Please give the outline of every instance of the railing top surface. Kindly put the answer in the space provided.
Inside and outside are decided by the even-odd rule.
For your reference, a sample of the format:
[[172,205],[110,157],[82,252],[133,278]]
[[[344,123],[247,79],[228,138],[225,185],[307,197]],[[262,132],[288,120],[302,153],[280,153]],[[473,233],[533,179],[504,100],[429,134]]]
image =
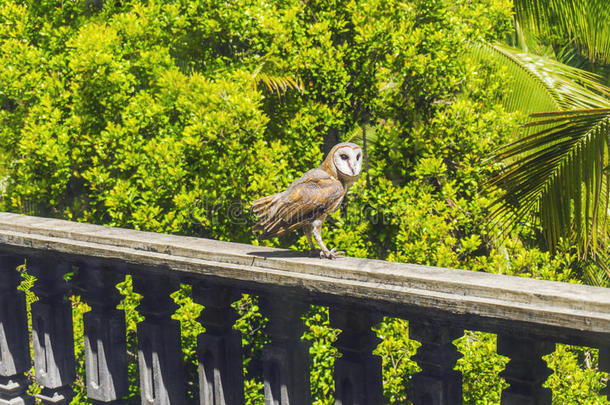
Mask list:
[[486,273],[365,259],[345,258],[330,260],[306,257],[299,252],[198,238],[160,234],[0,212],[0,246],[7,250],[24,248],[99,258],[113,259],[136,265],[159,266],[179,272],[261,285],[303,289],[315,293],[435,309],[451,313],[525,322],[583,331],[610,333],[610,289]]

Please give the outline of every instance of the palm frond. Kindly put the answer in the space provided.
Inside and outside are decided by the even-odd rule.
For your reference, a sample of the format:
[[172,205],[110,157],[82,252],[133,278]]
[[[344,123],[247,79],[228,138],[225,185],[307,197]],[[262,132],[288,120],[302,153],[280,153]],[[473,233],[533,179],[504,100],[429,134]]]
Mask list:
[[260,62],[253,71],[252,76],[256,83],[262,83],[270,92],[277,94],[278,98],[280,98],[282,93],[284,93],[290,89],[293,89],[302,92],[304,88],[303,84],[300,78],[296,76],[283,71],[280,61],[271,54],[265,54],[260,60]]
[[473,48],[473,55],[495,61],[506,69],[514,90],[502,101],[508,111],[522,111],[530,115],[530,121],[525,124],[521,138],[497,150],[491,159],[502,164],[503,168],[489,183],[501,190],[500,197],[491,204],[490,220],[505,235],[531,213],[537,213],[549,246],[554,249],[561,237],[577,241],[582,256],[596,251],[607,239],[608,202],[610,198],[610,183],[607,176],[610,111],[610,89],[601,84],[597,75],[564,64],[503,45],[483,43]]
[[589,260],[582,260],[579,266],[584,280],[587,284],[602,287],[610,287],[610,267],[609,263],[610,257],[608,250],[608,246],[589,256]]
[[290,89],[293,89],[301,92],[303,89],[303,85],[299,78],[289,75],[281,75],[259,72],[256,78],[265,85],[267,89],[273,93],[277,94],[278,98],[284,93]]
[[607,0],[514,0],[516,19],[519,24],[536,33],[556,34],[557,29],[562,37],[572,39],[578,50],[593,63],[610,63],[610,17],[610,9]]
[[518,140],[496,151],[493,160],[506,164],[502,170],[490,183],[502,190],[499,198],[491,204],[490,220],[504,233],[511,229],[528,213],[535,212],[539,214],[544,233],[550,247],[554,248],[562,237],[568,237],[577,242],[581,256],[585,256],[590,252],[595,252],[606,245],[608,238],[608,203],[610,199],[610,185],[608,172],[610,136],[610,107],[602,108],[542,113],[532,115],[537,121],[527,124],[531,126],[543,126],[542,130]]
[[345,142],[351,142],[363,147],[365,142],[368,146],[374,145],[377,141],[378,136],[377,133],[377,125],[373,124],[371,125],[356,125],[348,135],[344,139]]
[[500,101],[509,112],[522,111],[528,114],[549,111],[554,111],[570,109],[583,109],[610,106],[610,102],[606,96],[610,96],[610,89],[601,84],[597,75],[583,70],[571,67],[554,60],[523,51],[506,45],[495,43],[480,42],[471,46],[470,51],[472,56],[479,59],[493,62],[497,66],[504,69],[509,78],[512,90]]

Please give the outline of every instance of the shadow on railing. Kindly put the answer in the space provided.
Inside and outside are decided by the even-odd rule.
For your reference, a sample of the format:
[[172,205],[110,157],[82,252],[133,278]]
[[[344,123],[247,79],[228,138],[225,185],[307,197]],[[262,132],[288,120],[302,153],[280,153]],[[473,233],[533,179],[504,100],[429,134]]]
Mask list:
[[[137,354],[142,404],[184,404],[186,387],[179,322],[171,318],[177,306],[170,297],[182,281],[193,285],[193,301],[204,306],[200,321],[207,330],[198,336],[196,352],[198,368],[199,404],[244,404],[241,335],[233,327],[236,317],[232,304],[244,293],[258,294],[262,313],[269,318],[265,331],[271,341],[264,346],[261,362],[266,404],[310,404],[309,346],[300,339],[305,329],[300,317],[314,304],[329,306],[331,326],[342,330],[335,345],[341,354],[334,367],[335,395],[337,404],[382,404],[381,358],[372,354],[379,341],[372,329],[384,315],[408,319],[410,336],[421,343],[414,359],[422,370],[413,377],[411,401],[415,404],[460,404],[462,400],[462,375],[453,368],[461,355],[452,342],[463,335],[465,329],[497,333],[497,352],[511,358],[501,375],[509,385],[502,393],[502,404],[551,404],[551,391],[542,386],[551,371],[541,357],[554,351],[556,342],[599,348],[599,369],[610,371],[610,295],[607,289],[481,273],[370,260],[343,258],[333,261],[308,258],[302,253],[187,237],[181,237],[0,213],[0,404],[33,404],[35,400],[24,392],[30,382],[26,374],[31,367],[26,305],[16,267],[26,260],[28,272],[37,278],[32,290],[39,299],[31,305],[35,379],[42,389],[36,396],[45,404],[67,404],[74,394],[70,384],[76,379],[71,303],[64,298],[73,287],[91,308],[84,316],[86,396],[96,404],[121,404],[128,393],[127,357],[125,314],[116,308],[122,298],[115,287],[127,274],[132,275],[134,290],[143,296],[138,309],[144,320],[137,325]],[[76,272],[76,276],[67,282],[64,276]]]

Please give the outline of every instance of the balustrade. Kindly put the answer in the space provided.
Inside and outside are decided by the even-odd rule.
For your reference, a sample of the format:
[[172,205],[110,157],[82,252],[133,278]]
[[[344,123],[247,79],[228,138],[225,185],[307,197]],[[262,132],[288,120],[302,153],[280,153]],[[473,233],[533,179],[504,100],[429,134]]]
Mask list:
[[200,320],[206,326],[206,331],[198,337],[197,351],[199,370],[200,398],[202,405],[240,405],[244,403],[242,364],[241,335],[233,326],[236,319],[236,314],[231,305],[238,297],[238,291],[225,287],[197,283],[194,287],[194,298],[196,302],[204,306]]
[[458,359],[462,356],[452,342],[463,335],[463,330],[437,322],[426,320],[418,320],[410,323],[409,332],[412,338],[422,343],[414,357],[414,359],[423,370],[413,376],[413,405],[423,405],[430,404],[447,405],[460,403],[462,396],[462,378],[461,373],[453,369]]
[[270,339],[270,343],[265,346],[263,350],[264,388],[266,403],[276,405],[303,405],[311,403],[310,395],[309,354],[308,345],[300,339],[304,332],[304,326],[301,317],[308,307],[304,304],[290,299],[274,296],[265,296],[261,301],[263,314],[269,317],[266,332]]
[[138,308],[139,312],[146,318],[137,327],[138,341],[138,359],[142,405],[181,405],[185,403],[184,387],[185,387],[179,322],[170,318],[177,306],[169,295],[178,289],[178,284],[176,279],[161,275],[154,276],[138,273],[134,278],[134,291],[142,294],[143,298]]
[[[468,329],[498,334],[497,352],[510,360],[501,374],[509,386],[502,393],[501,404],[551,404],[552,392],[542,386],[551,373],[542,357],[554,351],[556,342],[599,347],[599,369],[610,371],[610,296],[607,289],[397,263],[345,258],[331,261],[302,257],[293,252],[186,237],[172,236],[0,213],[0,405],[34,405],[34,398],[27,394],[31,365],[25,296],[18,288],[20,281],[17,266],[26,262],[28,273],[37,277],[32,290],[39,299],[31,304],[31,322],[34,376],[42,391],[36,396],[44,404],[68,404],[74,395],[75,365],[72,307],[68,297],[76,293],[92,308],[83,317],[85,352],[85,380],[88,398],[95,404],[124,404],[129,393],[125,315],[117,306],[121,299],[115,285],[131,273],[135,291],[143,296],[137,309],[144,318],[137,326],[139,383],[141,404],[172,405],[191,404],[185,395],[187,384],[198,386],[200,405],[237,405],[245,403],[241,335],[234,327],[237,316],[231,305],[246,291],[259,295],[261,313],[269,319],[265,329],[269,342],[263,347],[261,374],[266,404],[281,405],[310,404],[310,346],[301,338],[305,329],[302,317],[313,304],[329,306],[330,326],[340,330],[335,346],[340,354],[334,364],[335,402],[342,405],[374,405],[383,403],[382,360],[372,353],[380,341],[372,328],[387,315],[408,319],[410,338],[422,343],[413,358],[422,370],[413,376],[410,398],[414,404],[445,405],[462,403],[462,376],[454,367],[461,354],[453,343]],[[197,338],[198,381],[186,381],[179,322],[171,318],[177,307],[170,295],[182,283],[193,284],[193,301],[204,306],[199,319],[206,331]]]
[[116,308],[121,298],[116,286],[121,279],[122,273],[115,268],[103,266],[94,262],[90,264],[80,264],[79,269],[79,277],[78,282],[82,289],[82,299],[91,307],[91,311],[85,313],[83,318],[84,326],[85,360],[87,395],[95,404],[120,404],[123,397],[128,394],[127,359],[125,314]]
[[330,308],[329,315],[331,326],[341,329],[336,345],[342,355],[335,363],[335,396],[337,405],[373,405],[382,403],[382,367],[381,358],[372,353],[380,341],[371,328],[382,320],[382,316],[365,308],[350,308],[343,305],[337,305]]
[[25,374],[30,368],[30,354],[28,340],[25,293],[17,289],[19,283],[19,279],[16,267],[24,262],[15,257],[0,254],[0,405],[34,405],[34,399],[25,393],[28,383]]
[[72,307],[67,298],[70,287],[64,277],[73,270],[70,263],[37,257],[30,257],[27,262],[28,272],[37,278],[32,290],[38,298],[31,306],[35,377],[37,383],[42,386],[42,390],[36,397],[40,399],[43,404],[69,404],[73,396],[73,391],[69,384],[75,380],[75,366]]

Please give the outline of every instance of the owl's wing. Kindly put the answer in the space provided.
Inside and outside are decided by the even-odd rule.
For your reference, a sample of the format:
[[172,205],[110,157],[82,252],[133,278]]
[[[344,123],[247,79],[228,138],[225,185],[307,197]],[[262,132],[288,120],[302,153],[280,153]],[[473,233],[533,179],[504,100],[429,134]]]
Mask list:
[[265,239],[280,235],[309,223],[321,215],[334,211],[343,197],[344,189],[340,181],[327,175],[325,176],[304,176],[292,184],[284,192],[257,200],[253,204],[254,212],[259,216],[259,222],[254,226],[254,231],[263,231],[258,239]]

